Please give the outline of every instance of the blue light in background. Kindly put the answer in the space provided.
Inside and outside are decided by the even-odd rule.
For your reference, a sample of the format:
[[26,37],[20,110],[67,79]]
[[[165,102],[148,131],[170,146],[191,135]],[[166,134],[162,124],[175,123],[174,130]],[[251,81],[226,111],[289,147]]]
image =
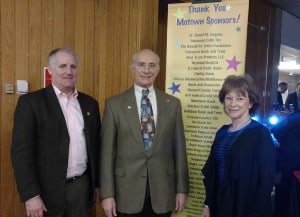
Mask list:
[[260,122],[260,117],[257,115],[253,116],[250,118],[256,121]]
[[269,117],[269,120],[268,120],[271,125],[275,125],[279,122],[279,118],[275,115],[273,115]]

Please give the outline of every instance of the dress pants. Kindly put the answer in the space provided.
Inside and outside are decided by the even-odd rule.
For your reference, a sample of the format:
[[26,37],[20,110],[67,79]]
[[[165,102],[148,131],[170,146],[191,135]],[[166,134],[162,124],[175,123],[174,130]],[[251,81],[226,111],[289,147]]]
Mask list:
[[78,178],[66,184],[65,195],[65,196],[64,200],[65,204],[62,210],[58,212],[54,213],[47,212],[43,215],[46,217],[90,217],[89,212],[89,179],[87,174],[85,172],[85,174]]
[[140,213],[130,214],[123,213],[119,212],[117,212],[117,216],[120,217],[169,217],[171,216],[171,212],[164,213],[160,214],[157,214],[153,211],[151,201],[150,195],[149,184],[147,180],[146,191],[146,192],[144,204],[142,211]]

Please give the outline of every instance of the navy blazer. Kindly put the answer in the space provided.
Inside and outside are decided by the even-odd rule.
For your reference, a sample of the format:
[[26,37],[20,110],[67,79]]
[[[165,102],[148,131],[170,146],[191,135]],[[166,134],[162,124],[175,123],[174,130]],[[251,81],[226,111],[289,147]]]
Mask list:
[[[14,117],[14,124],[12,136],[11,156],[13,169],[15,174],[17,186],[22,203],[37,195],[41,196],[49,212],[61,209],[63,205],[64,191],[66,184],[66,176],[68,163],[69,141],[69,137],[66,122],[58,100],[52,85],[47,87],[20,97],[17,104]],[[88,166],[87,170],[90,180],[90,185],[91,199],[94,188],[99,186],[99,177],[98,154],[100,146],[100,116],[98,102],[89,96],[80,92],[78,94],[78,100],[81,108],[84,121],[84,132],[86,140],[88,159]]]

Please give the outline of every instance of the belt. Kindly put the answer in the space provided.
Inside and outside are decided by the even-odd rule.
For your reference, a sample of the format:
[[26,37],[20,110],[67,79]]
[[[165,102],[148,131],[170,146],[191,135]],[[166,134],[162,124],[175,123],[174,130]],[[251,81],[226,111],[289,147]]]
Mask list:
[[74,181],[78,179],[86,174],[86,173],[85,171],[82,175],[76,176],[71,177],[66,179],[66,182],[67,184]]

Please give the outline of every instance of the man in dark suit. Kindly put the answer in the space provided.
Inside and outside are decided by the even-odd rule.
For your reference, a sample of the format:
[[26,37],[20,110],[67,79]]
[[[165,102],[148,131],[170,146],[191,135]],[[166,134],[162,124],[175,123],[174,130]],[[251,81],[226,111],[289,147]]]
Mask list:
[[280,179],[276,186],[275,195],[275,207],[274,211],[275,217],[284,217],[288,216],[288,203],[290,195],[292,194],[291,189],[291,185],[293,177],[293,172],[300,170],[300,121],[300,110],[298,110],[288,116],[280,122],[272,129],[272,133],[279,142],[277,162],[277,171],[280,177]]
[[27,217],[89,217],[89,206],[99,200],[99,169],[100,127],[100,116],[98,102],[90,96],[77,91],[76,87],[78,64],[78,58],[74,51],[68,48],[59,48],[50,52],[48,59],[48,68],[52,78],[52,84],[47,87],[25,95],[21,96],[18,101],[15,112],[12,138],[11,157],[17,185],[21,201],[25,203]]
[[[107,100],[104,113],[101,134],[100,169],[100,180],[102,205],[107,217],[117,216],[122,217],[138,216],[142,217],[170,216],[172,211],[180,212],[184,207],[188,190],[188,171],[184,131],[180,101],[176,98],[161,91],[154,87],[153,84],[159,72],[159,56],[151,50],[145,49],[134,54],[131,66],[131,70],[134,77],[134,86],[122,93]],[[140,107],[143,101],[142,91],[147,88],[148,97],[147,102],[151,101],[151,116],[150,121],[154,121],[154,125],[150,124],[147,125],[151,133],[145,137],[145,128],[141,126],[141,118],[146,110]]]
[[285,105],[287,109],[288,108],[289,111],[292,112],[296,110],[300,109],[300,83],[298,83],[296,87],[296,91],[288,95]]
[[283,94],[285,94],[287,92],[288,88],[288,83],[284,82],[280,82],[278,85],[277,92],[277,106],[276,104],[277,108],[276,109],[280,111],[283,111],[284,109],[284,105]]

